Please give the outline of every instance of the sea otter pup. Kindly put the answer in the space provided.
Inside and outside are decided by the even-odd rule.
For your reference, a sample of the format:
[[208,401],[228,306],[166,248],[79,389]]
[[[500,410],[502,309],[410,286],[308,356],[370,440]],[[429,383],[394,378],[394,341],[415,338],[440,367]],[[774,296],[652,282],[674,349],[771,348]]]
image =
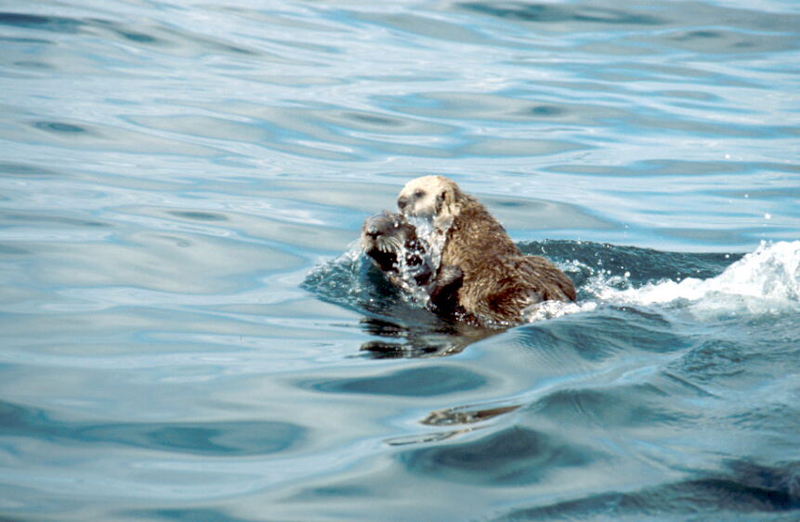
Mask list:
[[[463,280],[460,271],[454,267],[435,270],[428,252],[429,248],[425,241],[417,237],[416,228],[401,215],[384,212],[368,218],[362,227],[361,244],[364,252],[383,273],[393,285],[416,297],[426,301],[432,310],[442,315],[453,316],[459,312],[457,292]],[[434,278],[435,272],[443,273],[444,277]]]
[[[514,243],[500,223],[474,198],[462,192],[455,182],[442,176],[425,176],[409,181],[400,193],[397,202],[399,210],[420,228],[431,227],[423,234],[431,250],[431,258],[438,261],[436,276],[437,284],[448,286],[453,273],[461,279],[456,296],[458,307],[464,311],[466,320],[482,325],[497,326],[519,323],[524,319],[523,312],[529,306],[548,300],[576,300],[576,292],[572,281],[549,261],[541,257],[524,255]],[[449,267],[443,273],[441,267]]]

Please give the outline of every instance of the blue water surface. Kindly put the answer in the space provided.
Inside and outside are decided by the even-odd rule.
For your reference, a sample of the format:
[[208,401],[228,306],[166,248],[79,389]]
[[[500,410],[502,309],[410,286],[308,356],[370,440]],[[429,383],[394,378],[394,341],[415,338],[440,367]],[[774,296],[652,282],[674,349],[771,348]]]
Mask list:
[[[800,514],[800,8],[796,0],[600,1],[473,1],[41,0],[0,5],[0,520],[539,520],[558,519],[797,520]],[[548,255],[576,281],[580,302],[536,322],[505,330],[481,330],[440,320],[393,290],[360,254],[356,241],[365,217],[389,208],[406,180],[429,173],[448,175],[487,205],[527,253]]]

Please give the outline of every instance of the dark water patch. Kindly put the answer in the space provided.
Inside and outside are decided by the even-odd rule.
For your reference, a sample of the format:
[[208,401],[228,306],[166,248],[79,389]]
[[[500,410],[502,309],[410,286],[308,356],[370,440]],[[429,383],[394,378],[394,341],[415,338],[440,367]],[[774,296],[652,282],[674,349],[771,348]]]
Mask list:
[[49,132],[69,134],[82,134],[87,133],[90,131],[85,127],[65,122],[53,121],[37,121],[32,124],[35,128]]
[[328,500],[348,499],[355,501],[358,499],[369,499],[370,496],[375,494],[373,490],[366,485],[356,484],[341,484],[339,485],[329,485],[303,489],[291,497],[291,500],[302,502],[324,502]]
[[[432,143],[430,139],[446,137],[448,142],[454,141],[459,132],[456,126],[432,121],[428,118],[408,117],[377,112],[362,112],[344,111],[327,108],[302,110],[303,116],[298,118],[301,110],[295,109],[286,112],[280,128],[276,128],[272,123],[265,124],[269,129],[275,128],[275,135],[283,135],[290,139],[283,146],[297,147],[301,143],[308,144],[314,142],[320,143],[320,153],[342,152],[351,150],[361,157],[389,154],[395,154],[417,156],[452,156],[452,151]],[[324,144],[335,144],[335,149]]]
[[729,30],[706,30],[680,31],[660,37],[664,44],[682,49],[705,54],[729,54],[775,52],[786,51],[799,48],[797,34],[775,33],[757,33]]
[[283,422],[258,421],[193,423],[144,423],[94,426],[78,430],[79,439],[94,442],[109,442],[134,446],[152,450],[214,456],[246,456],[263,455],[285,451],[301,442],[306,429],[299,426]]
[[117,34],[128,40],[138,43],[142,43],[155,44],[159,43],[159,39],[147,34],[141,33],[132,32],[124,31],[118,31]]
[[510,2],[496,3],[474,2],[464,2],[456,5],[464,9],[504,19],[534,23],[584,23],[641,26],[663,25],[667,22],[662,18],[650,15],[637,14],[627,10],[581,5],[563,5],[536,3]]
[[395,129],[407,126],[407,123],[397,118],[391,118],[387,116],[381,116],[378,114],[373,114],[357,112],[347,112],[342,114],[343,118],[354,122],[366,128],[387,129],[385,128]]
[[207,36],[199,32],[191,32],[179,29],[173,26],[157,25],[140,27],[135,30],[128,24],[124,25],[114,21],[99,19],[91,19],[91,24],[96,27],[107,30],[121,39],[141,45],[156,47],[162,49],[179,48],[196,50],[201,49],[244,56],[257,56],[259,52]]
[[78,32],[81,27],[86,24],[82,21],[70,18],[57,16],[44,16],[21,13],[3,12],[0,15],[0,25],[55,32],[73,34]]
[[196,221],[213,222],[219,222],[228,221],[228,217],[222,214],[198,211],[169,211],[168,213],[174,216]]
[[167,42],[150,34],[130,30],[119,24],[108,20],[98,19],[91,19],[91,23],[96,26],[108,29],[117,36],[121,37],[122,39],[141,44],[165,45]]
[[123,24],[112,20],[97,18],[72,18],[57,16],[44,16],[31,14],[0,12],[0,25],[57,33],[72,34],[91,31],[95,33],[99,31],[128,42],[147,47],[156,47],[162,49],[182,47],[186,48],[199,47],[215,51],[245,56],[256,56],[258,52],[241,46],[222,41],[200,34],[195,34],[171,27],[155,25],[135,28],[130,24]]
[[107,20],[93,19],[91,24],[109,31],[113,34],[125,40],[139,44],[156,47],[163,49],[175,48],[192,49],[196,50],[202,49],[229,54],[245,56],[256,56],[260,54],[256,51],[213,38],[200,33],[190,32],[162,25],[145,27],[134,30],[126,25]]
[[108,223],[94,220],[87,220],[62,216],[27,213],[22,213],[4,212],[0,211],[0,221],[8,223],[32,225],[34,224],[63,225],[79,228],[108,228],[112,226]]
[[682,36],[673,38],[677,39],[681,39],[702,38],[702,39],[709,38],[718,38],[722,34],[718,31],[704,30],[697,30],[695,31],[691,31]]
[[45,45],[54,43],[52,41],[43,39],[35,38],[26,38],[4,37],[0,37],[0,42],[7,42],[7,43]]
[[445,443],[435,447],[411,450],[400,453],[397,458],[411,473],[432,476],[442,480],[493,487],[539,483],[548,475],[564,468],[584,466],[597,459],[599,455],[591,449],[573,445],[549,435],[523,427],[509,427],[468,442]]
[[47,440],[77,444],[107,444],[137,447],[147,450],[210,456],[248,456],[269,454],[285,451],[301,443],[305,436],[306,428],[286,422],[258,421],[193,422],[161,423],[123,423],[107,424],[63,421],[55,418],[44,410],[0,401],[0,436],[36,437]]
[[0,161],[0,176],[8,174],[17,176],[32,177],[50,177],[64,175],[56,171],[31,164],[6,161]]
[[211,508],[201,508],[182,508],[142,510],[130,510],[119,512],[120,518],[142,520],[154,520],[194,522],[244,522],[253,519],[242,518],[234,516],[226,510]]
[[158,26],[141,27],[136,30],[129,26],[113,21],[101,19],[92,19],[88,21],[93,26],[107,31],[119,38],[139,45],[156,47],[162,49],[192,48],[197,47],[227,53],[231,53],[243,55],[253,55],[258,54],[242,47],[218,41],[209,37],[180,30],[174,27]]
[[367,124],[367,125],[377,127],[402,127],[404,123],[394,118],[391,118],[374,114],[349,112],[344,114],[343,116],[354,121]]
[[541,255],[557,261],[578,261],[592,270],[582,270],[577,274],[571,273],[577,286],[581,286],[597,270],[604,270],[613,275],[624,275],[627,271],[631,283],[637,286],[666,279],[681,280],[688,277],[704,279],[719,275],[725,268],[743,256],[743,254],[667,252],[644,248],[578,241],[548,240],[548,241],[520,243],[520,247],[525,254]]
[[741,463],[732,466],[733,473],[685,481],[648,488],[632,492],[607,493],[529,509],[518,509],[494,519],[498,521],[585,519],[628,517],[637,518],[690,517],[694,520],[704,516],[714,520],[725,519],[738,519],[745,514],[800,514],[800,496],[797,488],[800,483],[800,466],[794,463],[773,467],[769,467]]
[[537,105],[530,108],[528,112],[532,115],[540,117],[551,117],[560,116],[564,115],[567,111],[566,109],[560,106],[550,105]]
[[14,65],[20,68],[32,70],[55,70],[56,68],[52,65],[44,62],[32,60],[25,60],[21,61],[15,61]]
[[347,393],[423,397],[435,396],[472,390],[480,388],[487,384],[487,379],[481,375],[463,368],[444,366],[423,366],[404,370],[399,370],[388,374],[375,377],[358,377],[346,378],[316,379],[298,382],[301,388],[330,393]]

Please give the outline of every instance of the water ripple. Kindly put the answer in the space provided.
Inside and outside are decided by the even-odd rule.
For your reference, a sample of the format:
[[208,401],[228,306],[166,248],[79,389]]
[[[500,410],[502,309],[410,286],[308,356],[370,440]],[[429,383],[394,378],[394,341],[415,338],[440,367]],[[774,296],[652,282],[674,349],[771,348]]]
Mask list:
[[[800,9],[790,0],[712,0],[567,3],[515,1],[373,2],[39,1],[0,8],[0,111],[0,448],[0,519],[19,520],[295,520],[607,518],[793,518],[798,512],[798,371],[798,79]],[[397,192],[409,178],[432,173],[447,174],[488,206],[526,253],[548,256],[575,280],[581,301],[547,319],[504,331],[487,331],[449,322],[421,308],[389,285],[356,246],[364,218],[394,205]]]

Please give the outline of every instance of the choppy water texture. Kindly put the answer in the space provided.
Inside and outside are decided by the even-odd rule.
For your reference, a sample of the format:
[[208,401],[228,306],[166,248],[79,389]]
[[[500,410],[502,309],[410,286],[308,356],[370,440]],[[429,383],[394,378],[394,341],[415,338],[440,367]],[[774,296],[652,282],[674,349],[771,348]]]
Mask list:
[[[7,520],[397,520],[697,519],[796,520],[800,515],[800,76],[800,8],[795,0],[729,0],[621,2],[359,1],[64,1],[0,2],[0,518]],[[475,330],[440,321],[393,291],[353,247],[364,217],[390,207],[404,181],[428,173],[446,174],[488,205],[527,252],[548,255],[576,280],[581,300],[571,308],[550,310],[545,320],[502,331]]]

